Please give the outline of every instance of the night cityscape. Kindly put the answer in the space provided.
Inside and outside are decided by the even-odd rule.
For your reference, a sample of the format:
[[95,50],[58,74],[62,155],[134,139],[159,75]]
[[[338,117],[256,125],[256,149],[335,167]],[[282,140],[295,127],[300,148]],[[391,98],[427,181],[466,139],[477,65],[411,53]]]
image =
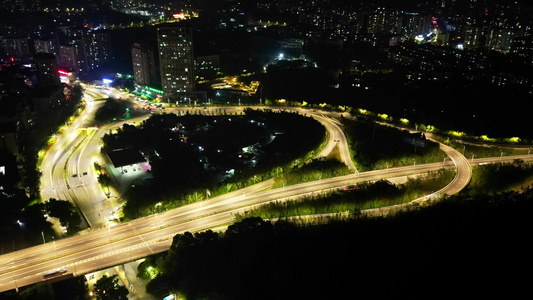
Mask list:
[[352,299],[470,297],[522,297],[528,286],[523,270],[530,264],[531,207],[533,199],[533,2],[524,0],[283,0],[2,0],[0,10],[0,299]]

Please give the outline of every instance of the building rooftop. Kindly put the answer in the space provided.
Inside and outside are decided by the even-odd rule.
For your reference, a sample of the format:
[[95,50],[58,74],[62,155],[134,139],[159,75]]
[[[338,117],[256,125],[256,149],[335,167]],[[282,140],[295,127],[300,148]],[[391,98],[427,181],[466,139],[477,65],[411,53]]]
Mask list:
[[134,164],[146,162],[146,160],[143,156],[138,149],[116,149],[111,152],[107,153],[108,156],[115,168],[117,168]]

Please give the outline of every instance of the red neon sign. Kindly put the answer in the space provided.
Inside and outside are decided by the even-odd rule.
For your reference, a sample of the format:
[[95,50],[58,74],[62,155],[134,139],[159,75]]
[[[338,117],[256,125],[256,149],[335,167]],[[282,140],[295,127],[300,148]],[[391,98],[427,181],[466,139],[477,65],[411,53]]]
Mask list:
[[58,70],[58,73],[64,75],[68,75],[68,72],[60,70]]

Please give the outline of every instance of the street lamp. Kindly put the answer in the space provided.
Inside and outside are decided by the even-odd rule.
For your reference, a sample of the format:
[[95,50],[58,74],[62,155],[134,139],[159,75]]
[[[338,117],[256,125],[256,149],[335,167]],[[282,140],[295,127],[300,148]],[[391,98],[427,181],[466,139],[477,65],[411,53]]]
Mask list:
[[154,213],[155,220],[157,221],[157,213],[160,212],[160,208],[159,210],[160,206],[161,208],[162,202],[158,202],[160,203],[155,204]]
[[52,236],[53,244],[55,252],[55,256],[57,259],[57,249],[55,241],[54,236]]

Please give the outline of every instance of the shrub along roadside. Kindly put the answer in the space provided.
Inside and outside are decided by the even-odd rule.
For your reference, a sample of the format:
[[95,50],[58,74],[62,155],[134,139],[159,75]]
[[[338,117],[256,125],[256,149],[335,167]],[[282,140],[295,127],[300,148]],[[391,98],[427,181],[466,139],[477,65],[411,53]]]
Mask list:
[[473,168],[472,180],[467,188],[466,192],[473,195],[476,194],[493,194],[503,192],[513,188],[527,183],[533,180],[533,165],[532,165],[521,160],[516,160],[511,163],[506,163],[482,165],[477,166]]
[[366,182],[337,191],[305,197],[300,200],[276,201],[259,207],[249,211],[241,215],[237,214],[235,217],[237,221],[250,217],[260,217],[266,219],[305,215],[347,212],[357,213],[361,210],[388,206],[408,202],[436,191],[447,185],[455,175],[455,171],[451,169],[443,169],[433,172],[429,172],[421,178],[409,178],[407,182],[403,184],[396,185],[386,180],[381,180],[374,182]]
[[495,145],[488,146],[471,144],[467,143],[463,143],[455,141],[446,140],[444,143],[452,147],[464,155],[468,159],[477,158],[498,157],[503,156],[526,155],[532,152],[530,149],[522,148],[499,146]]
[[275,181],[274,188],[296,184],[341,176],[348,175],[350,172],[347,166],[341,162],[335,159],[316,158],[301,166],[279,176],[275,177]]
[[381,125],[367,121],[352,121],[344,119],[344,129],[348,138],[354,161],[359,171],[366,171],[419,164],[442,162],[446,155],[441,151],[437,143],[427,140],[422,134],[414,135],[405,130],[400,130],[396,128]]

